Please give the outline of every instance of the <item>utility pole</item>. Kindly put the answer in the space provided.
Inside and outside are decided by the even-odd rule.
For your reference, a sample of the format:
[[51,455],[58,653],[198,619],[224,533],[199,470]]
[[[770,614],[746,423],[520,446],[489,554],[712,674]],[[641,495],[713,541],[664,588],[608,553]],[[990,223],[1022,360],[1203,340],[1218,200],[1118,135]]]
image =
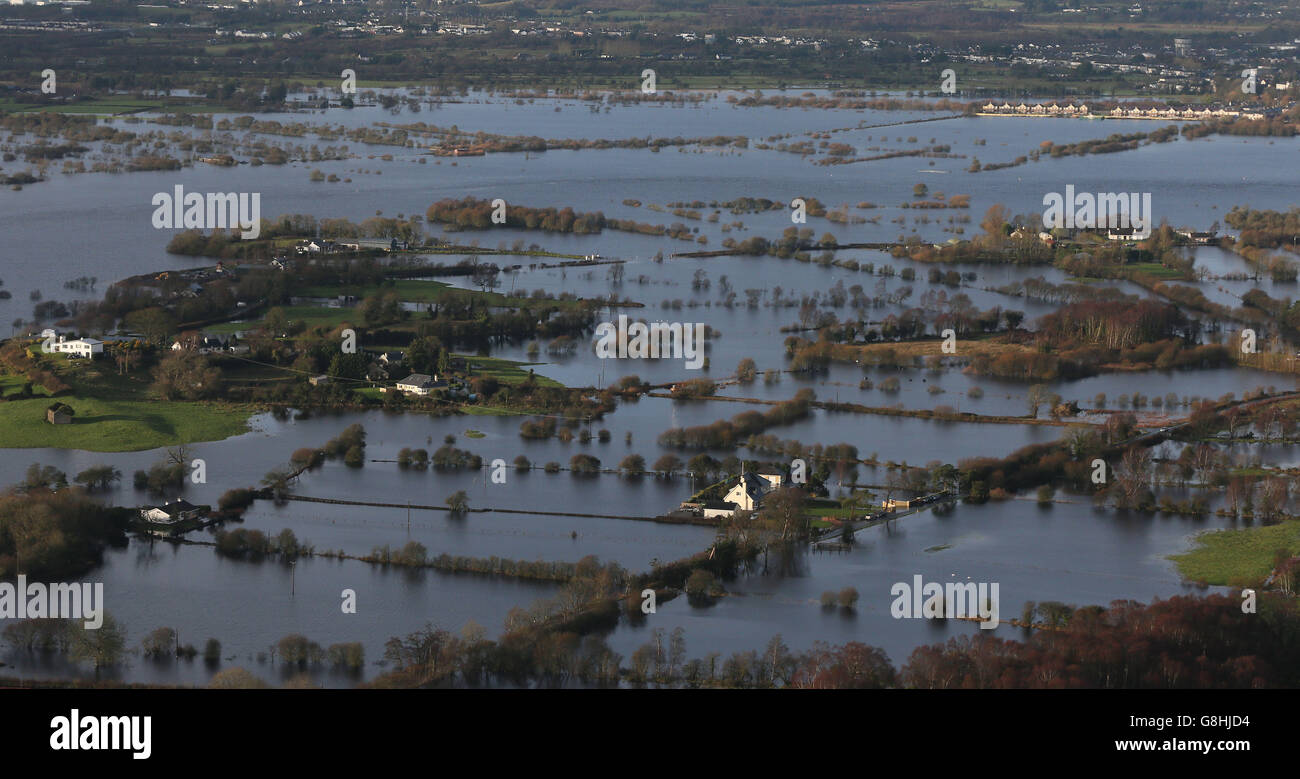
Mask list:
[[291,598],[296,594],[296,561],[290,561],[291,573]]

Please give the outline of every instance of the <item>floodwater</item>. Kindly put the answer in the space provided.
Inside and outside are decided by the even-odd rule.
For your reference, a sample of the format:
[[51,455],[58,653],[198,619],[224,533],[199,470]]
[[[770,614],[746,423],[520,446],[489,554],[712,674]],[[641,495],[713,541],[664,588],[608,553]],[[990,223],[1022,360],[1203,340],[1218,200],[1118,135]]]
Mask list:
[[[263,218],[298,212],[323,217],[422,215],[436,199],[472,195],[521,205],[564,207],[656,224],[686,223],[707,243],[614,232],[583,236],[514,231],[431,234],[488,247],[536,243],[549,250],[627,260],[621,281],[602,266],[503,273],[499,289],[627,297],[646,306],[606,313],[707,324],[716,329],[705,373],[690,372],[678,359],[610,363],[581,348],[572,358],[530,357],[526,343],[493,345],[492,356],[541,361],[536,372],[573,386],[605,386],[630,373],[658,383],[702,376],[725,380],[744,357],[768,371],[787,367],[783,341],[800,319],[800,302],[816,294],[819,311],[876,321],[914,306],[942,307],[963,294],[973,307],[1022,310],[1027,328],[1055,305],[996,291],[1007,284],[1038,277],[1059,285],[1069,279],[1053,268],[970,265],[940,268],[970,274],[958,288],[928,282],[930,266],[868,250],[839,253],[862,270],[766,257],[670,258],[672,253],[718,249],[725,238],[776,237],[791,224],[785,211],[687,219],[648,207],[678,201],[813,197],[870,221],[847,225],[812,217],[803,226],[846,242],[886,242],[913,234],[934,243],[977,234],[984,210],[998,202],[1032,222],[1050,192],[1151,191],[1156,220],[1203,230],[1236,205],[1284,210],[1293,204],[1296,139],[1219,137],[1154,145],[1114,155],[1049,159],[992,172],[967,173],[972,158],[1005,163],[1040,146],[1158,128],[1151,122],[965,118],[831,133],[832,142],[853,144],[861,155],[947,144],[954,158],[905,157],[848,165],[816,166],[816,158],[753,148],[765,138],[926,118],[932,113],[736,108],[721,98],[690,106],[642,105],[596,110],[575,100],[524,102],[477,96],[412,113],[365,108],[261,116],[257,119],[363,127],[383,120],[560,139],[747,135],[750,149],[585,150],[446,159],[412,148],[231,133],[231,139],[348,147],[359,158],[282,166],[190,167],[177,172],[63,175],[0,195],[0,230],[5,235],[0,316],[29,320],[36,289],[46,301],[99,297],[111,282],[142,272],[211,264],[165,253],[171,231],[153,229],[151,197],[181,184],[188,191],[259,192]],[[537,466],[591,453],[610,469],[631,453],[651,463],[669,451],[656,441],[667,427],[705,425],[763,405],[642,397],[588,427],[611,432],[608,443],[523,440],[519,417],[325,414],[289,419],[259,414],[244,435],[188,447],[207,467],[207,483],[186,485],[187,500],[212,504],[228,488],[253,485],[301,446],[319,446],[356,421],[368,430],[367,463],[358,470],[333,462],[303,476],[295,492],[312,497],[392,503],[386,508],[296,502],[256,504],[242,525],[355,555],[416,540],[435,554],[572,562],[590,554],[637,571],[708,548],[715,534],[710,528],[578,515],[651,516],[671,509],[693,492],[690,480],[515,472],[496,485],[481,471],[400,470],[392,461],[402,447],[437,449],[447,435],[488,462],[526,456]],[[927,580],[999,582],[1003,617],[1018,616],[1023,601],[1057,600],[1080,605],[1167,597],[1187,590],[1165,556],[1188,548],[1192,534],[1228,523],[1097,511],[1084,501],[1041,508],[1026,500],[918,514],[858,533],[852,552],[802,554],[792,565],[746,574],[712,607],[696,607],[676,598],[643,624],[620,626],[609,640],[627,656],[657,628],[684,627],[691,656],[761,648],[776,633],[797,650],[819,641],[879,644],[899,663],[918,645],[979,629],[968,622],[893,619],[890,586],[919,574]],[[207,546],[133,540],[84,578],[105,583],[108,610],[127,627],[130,646],[163,624],[179,629],[182,643],[223,642],[222,667],[242,666],[275,683],[290,673],[259,656],[284,635],[298,632],[323,645],[357,640],[365,644],[367,668],[358,676],[315,670],[319,683],[343,687],[380,672],[384,641],[431,623],[456,631],[472,620],[498,636],[508,610],[554,594],[555,584],[382,568],[354,560],[303,559],[294,566],[226,560]],[[814,410],[809,418],[765,432],[810,444],[852,443],[862,455],[913,464],[1000,455],[1062,435],[1059,427],[967,424]],[[1024,415],[1028,385],[963,374],[836,365],[822,375],[723,387],[721,396],[783,401],[805,386],[823,400]],[[1090,409],[1099,393],[1116,409],[1121,395],[1219,398],[1264,386],[1291,389],[1290,377],[1254,371],[1219,369],[1106,375],[1047,386]],[[127,481],[107,498],[125,506],[158,501],[130,488],[130,474],[164,458],[164,450],[109,454],[71,450],[9,450],[0,461],[0,483],[13,484],[34,461],[72,474],[102,462],[117,465]],[[1209,247],[1195,249],[1196,263],[1214,277],[1196,285],[1212,300],[1234,306],[1256,284],[1276,298],[1295,297],[1294,284],[1238,278],[1255,272],[1241,257]],[[106,673],[128,681],[204,684],[215,670],[199,661],[160,665],[136,657]],[[2,672],[33,676],[92,675],[59,659],[5,651]],[[919,182],[935,193],[970,195],[970,209],[902,209]],[[456,490],[468,492],[471,507],[558,513],[471,513],[463,518],[405,505],[440,505]],[[855,613],[821,610],[819,594],[852,586],[862,595]],[[836,286],[882,303],[864,310],[826,304]],[[1252,448],[1278,464],[1295,464],[1294,447]],[[339,603],[344,589],[358,593],[357,614],[343,614]],[[98,277],[94,290],[63,289],[63,283],[85,276]],[[142,122],[114,121],[127,130],[165,129]],[[316,169],[349,181],[311,183]],[[1147,296],[1136,284],[1114,282],[1124,294]],[[896,394],[878,387],[890,376],[900,379]],[[863,466],[861,481],[885,478]]]

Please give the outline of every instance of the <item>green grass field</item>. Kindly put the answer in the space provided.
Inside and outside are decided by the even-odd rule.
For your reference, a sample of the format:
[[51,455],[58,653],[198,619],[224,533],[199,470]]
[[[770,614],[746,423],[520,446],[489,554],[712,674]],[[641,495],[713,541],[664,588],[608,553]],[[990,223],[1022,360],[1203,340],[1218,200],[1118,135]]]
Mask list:
[[[455,299],[477,298],[488,305],[507,307],[519,307],[530,302],[528,298],[512,298],[498,292],[487,292],[458,288],[442,281],[401,279],[395,281],[390,285],[359,285],[355,286],[327,285],[310,286],[297,290],[297,294],[312,297],[334,297],[345,294],[362,299],[387,291],[395,291],[403,302],[424,303],[446,302]],[[578,307],[579,301],[549,301],[530,301],[536,305],[553,305],[563,308]]]
[[77,103],[62,105],[50,105],[35,103],[24,103],[8,99],[0,100],[0,111],[54,113],[112,115],[145,112],[183,111],[191,113],[202,112],[216,112],[224,110],[218,107],[195,103],[168,101],[160,99],[139,99],[127,97],[116,96],[105,98],[94,98]]
[[1169,556],[1184,579],[1195,582],[1205,582],[1213,585],[1258,584],[1271,572],[1276,550],[1287,549],[1292,556],[1300,552],[1300,521],[1293,520],[1274,525],[1200,533],[1197,537],[1195,549],[1182,554]]
[[1121,267],[1127,270],[1141,272],[1158,278],[1175,279],[1183,279],[1186,275],[1177,269],[1166,267],[1159,263],[1151,262],[1145,263],[1131,263]]
[[[816,506],[805,510],[806,515],[814,517],[834,517],[840,519],[848,519],[850,515],[849,509],[839,507],[834,507]],[[860,518],[864,512],[862,507],[860,506],[852,515]]]
[[[0,397],[7,398],[18,395],[26,381],[24,377],[5,374],[7,375],[0,375]],[[39,385],[33,385],[33,393],[38,396],[48,396],[47,391]]]
[[0,403],[0,448],[29,448],[50,447],[102,452],[138,451],[183,443],[219,440],[247,431],[250,412],[245,409],[198,403],[139,400],[107,400],[73,395],[60,397],[59,401],[71,406],[76,412],[73,424],[54,425],[45,421],[45,411],[52,401],[48,398],[36,398]]
[[[472,375],[481,375],[494,377],[503,384],[517,384],[522,382],[526,379],[531,366],[546,364],[544,363],[525,363],[499,358],[472,356],[465,356],[466,364],[470,366],[480,366],[471,370]],[[550,378],[534,373],[538,387],[562,388],[564,385]]]
[[[323,325],[333,328],[348,322],[360,323],[360,319],[355,310],[348,308],[332,308],[320,306],[287,306],[282,308],[287,318],[292,322],[301,321],[306,323],[309,328]],[[205,331],[220,333],[234,333],[262,328],[263,320],[221,323],[204,328]]]

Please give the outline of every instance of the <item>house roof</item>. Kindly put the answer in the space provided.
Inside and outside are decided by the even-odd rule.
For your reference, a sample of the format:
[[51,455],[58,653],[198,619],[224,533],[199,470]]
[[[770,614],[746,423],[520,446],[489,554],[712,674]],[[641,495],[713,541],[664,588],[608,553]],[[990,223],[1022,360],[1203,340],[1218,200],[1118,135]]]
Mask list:
[[144,510],[158,510],[172,517],[176,516],[183,512],[188,512],[198,508],[183,499],[178,499],[169,502],[162,506],[146,506]]
[[427,386],[432,384],[433,380],[431,376],[424,374],[413,374],[397,383],[402,385],[423,386]]
[[746,471],[740,476],[737,482],[729,491],[734,490],[738,485],[754,501],[760,500],[766,494],[768,482],[752,472]]
[[739,507],[734,502],[713,500],[707,500],[702,503],[704,509],[730,510],[734,510]]

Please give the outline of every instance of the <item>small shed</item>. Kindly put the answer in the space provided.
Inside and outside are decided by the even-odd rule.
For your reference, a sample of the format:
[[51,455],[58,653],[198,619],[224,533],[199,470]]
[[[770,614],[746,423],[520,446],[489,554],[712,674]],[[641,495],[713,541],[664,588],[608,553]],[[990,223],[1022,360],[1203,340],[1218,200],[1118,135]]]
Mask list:
[[69,406],[63,403],[55,403],[47,408],[46,415],[46,421],[51,424],[71,424],[75,415],[75,411]]

